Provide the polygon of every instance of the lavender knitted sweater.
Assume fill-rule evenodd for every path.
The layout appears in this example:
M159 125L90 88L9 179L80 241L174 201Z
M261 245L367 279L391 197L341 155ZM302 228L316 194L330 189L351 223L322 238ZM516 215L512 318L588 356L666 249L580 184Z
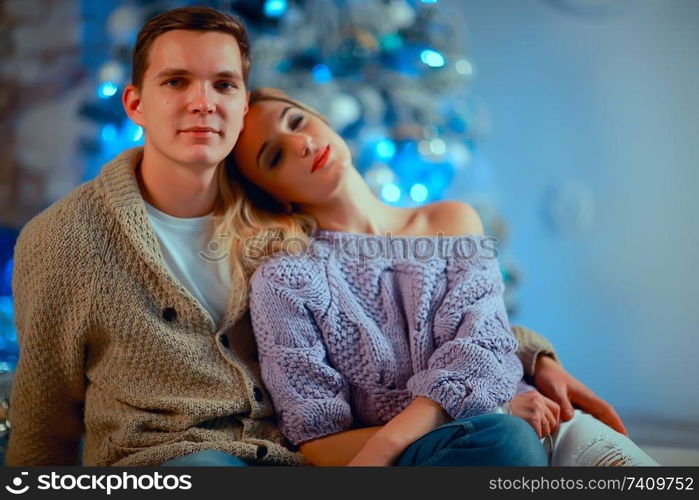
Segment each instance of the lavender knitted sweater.
M523 368L516 355L517 343L511 331L503 302L503 286L498 263L484 237L452 238L395 238L318 230L311 254L300 257L276 254L262 264L251 279L250 311L258 347L263 380L272 398L282 432L296 444L352 428L384 424L406 407L415 396L424 396L439 403L453 419L487 413L513 398Z

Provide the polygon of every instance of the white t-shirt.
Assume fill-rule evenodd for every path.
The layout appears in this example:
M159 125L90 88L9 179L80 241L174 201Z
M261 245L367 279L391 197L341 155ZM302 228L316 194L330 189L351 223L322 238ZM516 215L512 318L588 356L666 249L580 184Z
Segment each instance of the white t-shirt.
M231 287L230 267L227 258L222 258L217 252L217 239L212 237L214 227L212 214L190 218L178 218L160 211L146 202L146 210L151 224L158 239L166 267L201 304L210 314L215 325L219 326L226 307Z

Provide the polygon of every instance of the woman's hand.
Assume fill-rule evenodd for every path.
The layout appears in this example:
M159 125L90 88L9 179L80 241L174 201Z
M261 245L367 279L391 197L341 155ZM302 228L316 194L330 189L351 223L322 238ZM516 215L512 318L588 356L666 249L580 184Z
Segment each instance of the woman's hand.
M562 420L567 421L573 418L574 414L573 405L590 414L613 429L623 434L628 435L621 419L612 406L597 396L583 384L563 369L561 365L548 356L540 356L536 363L534 379L535 385L539 392L556 402L560 407Z
M559 405L536 390L532 390L524 393L517 394L510 403L510 409L512 414L526 420L533 428L541 439L542 438L554 432L558 429L560 413L560 409Z

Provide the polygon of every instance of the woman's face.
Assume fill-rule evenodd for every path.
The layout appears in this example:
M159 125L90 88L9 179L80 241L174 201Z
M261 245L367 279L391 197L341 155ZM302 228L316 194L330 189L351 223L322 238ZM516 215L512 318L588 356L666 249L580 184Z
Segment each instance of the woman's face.
M331 195L340 183L344 174L351 165L351 154L344 140L316 115L282 101L267 100L257 102L251 106L245 118L244 127L233 151L234 159L245 177L281 202L305 204L316 204Z

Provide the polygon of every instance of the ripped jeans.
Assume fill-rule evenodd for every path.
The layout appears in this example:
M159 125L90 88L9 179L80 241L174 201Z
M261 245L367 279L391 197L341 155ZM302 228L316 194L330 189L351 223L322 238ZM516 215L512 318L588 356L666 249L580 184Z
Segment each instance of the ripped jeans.
M544 437L541 441L549 457L549 465L554 466L659 466L656 462L627 437L588 414L576 409L574 418L566 422L561 423L558 430L552 435Z

